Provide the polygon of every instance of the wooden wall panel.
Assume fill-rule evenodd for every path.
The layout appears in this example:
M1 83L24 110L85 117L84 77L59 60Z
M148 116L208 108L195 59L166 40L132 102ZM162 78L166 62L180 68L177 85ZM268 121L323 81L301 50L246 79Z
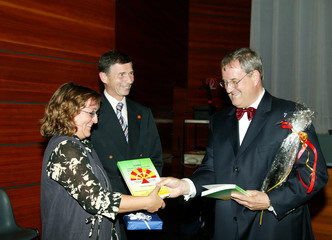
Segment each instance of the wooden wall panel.
M97 63L99 56L107 50L114 48L115 38L115 1L103 0L90 1L86 0L59 0L55 1L47 0L0 0L0 111L7 114L0 114L0 188L4 188L9 193L13 206L17 222L24 227L37 227L41 230L39 202L39 186L43 151L46 139L42 138L39 132L39 121L43 116L45 106L56 89L62 84L70 81L99 90L101 84L98 76Z
M174 87L185 87L187 79L187 62L188 40L188 0L148 0L142 1L122 0L117 2L116 29L116 48L125 52L132 58L134 64L135 76L135 82L130 93L130 97L151 108L156 118L172 119L172 93Z
M37 104L24 104L0 103L0 112L6 112L6 114L0 114L0 130L1 132L0 145L11 144L16 144L39 143L44 141L39 132L40 127L39 123L39 119L43 117L45 106ZM10 120L8 119L10 115Z
M3 188L15 186L22 186L32 184L39 184L41 174L42 158L45 145L23 145L19 146L14 145L10 146L4 146L0 147L0 188Z
M11 50L56 57L79 60L91 61L94 57L99 55L114 45L115 7L115 2L102 0L91 1L87 0L76 1L68 1L64 0L52 1L48 0L44 1L22 0L13 1L7 0L0 0L0 21L1 25L0 38L0 44L4 43L7 50Z
M226 52L242 47L248 47L250 38L250 23L251 1L211 0L206 1L196 0L190 0L189 19L189 47L188 70L188 88L198 88L202 86L202 80L209 78L220 78L220 61Z
M202 88L203 84L205 83L207 78L215 78L219 83L221 79L220 63L222 56L222 52L217 52L209 54L201 51L190 51L189 53L188 64L190 69L188 72L188 83L191 89L197 89ZM213 92L218 91L226 91L220 88L219 84L217 86L217 90L212 90Z
M0 55L0 101L8 101L42 103L47 103L55 90L63 83L71 81L77 83L94 88L98 91L100 82L98 74L97 63L98 59L96 56L93 63L73 61L70 58L69 60L16 53L6 52L2 52Z

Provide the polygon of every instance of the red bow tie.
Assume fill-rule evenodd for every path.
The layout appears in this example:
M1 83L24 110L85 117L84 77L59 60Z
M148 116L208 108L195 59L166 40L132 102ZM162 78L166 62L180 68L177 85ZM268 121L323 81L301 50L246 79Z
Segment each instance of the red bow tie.
M256 109L252 107L248 107L250 108L244 108L246 109L241 108L237 108L236 111L236 117L239 121L241 119L245 112L247 112L248 117L249 121L250 119L251 121L254 116Z

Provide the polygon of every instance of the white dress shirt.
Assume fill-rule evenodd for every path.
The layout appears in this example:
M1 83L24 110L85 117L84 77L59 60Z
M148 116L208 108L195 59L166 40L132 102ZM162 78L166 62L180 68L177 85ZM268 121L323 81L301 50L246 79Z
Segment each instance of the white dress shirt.
M238 119L239 125L239 137L240 145L241 145L244 138L247 130L252 120L250 120L249 121L248 116L246 111L243 116L239 121ZM256 109L257 109L258 106L265 92L265 89L263 89L263 91L261 95L260 94L259 98L251 105L247 107L252 107Z
M104 94L111 105L115 113L117 113L117 111L116 107L119 102L118 100L117 100L113 97L108 94L106 90L104 90ZM128 127L128 115L126 101L126 97L124 97L121 102L123 103L123 107L121 111L122 116L124 119Z

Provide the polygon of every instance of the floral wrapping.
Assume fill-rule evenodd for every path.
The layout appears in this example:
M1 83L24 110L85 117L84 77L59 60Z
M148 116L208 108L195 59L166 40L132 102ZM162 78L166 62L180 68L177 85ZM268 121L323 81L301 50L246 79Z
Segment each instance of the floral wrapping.
M286 116L285 120L280 123L282 128L290 129L292 132L284 139L278 152L273 162L270 170L267 174L261 188L261 191L266 192L279 187L284 183L292 169L295 162L301 156L303 152L307 147L309 145L315 153L314 147L310 143L305 132L311 125L314 118L314 112L307 108L301 105L297 105L296 110L288 117ZM302 147L300 150L299 147L300 143L302 143ZM307 165L308 167L312 169L314 175L314 169ZM311 180L314 180L314 176L312 176ZM300 179L303 185L305 183ZM317 161L316 156L315 157L315 161Z

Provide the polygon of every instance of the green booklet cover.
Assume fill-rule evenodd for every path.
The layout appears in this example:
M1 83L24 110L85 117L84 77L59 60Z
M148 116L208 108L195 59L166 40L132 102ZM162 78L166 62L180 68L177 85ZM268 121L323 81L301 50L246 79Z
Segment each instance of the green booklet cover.
M117 165L130 191L133 196L147 196L155 187L156 183L160 181L160 177L155 167L150 158L144 158L138 159L126 160L117 162ZM163 197L169 196L169 191L165 187L161 187L161 188L158 194Z
M235 191L239 193L243 194L247 196L249 195L247 192L240 187L235 184L214 184L210 185L204 185L202 186L208 190L203 191L201 195L202 196L220 199L224 200L228 200L231 199L231 193Z

